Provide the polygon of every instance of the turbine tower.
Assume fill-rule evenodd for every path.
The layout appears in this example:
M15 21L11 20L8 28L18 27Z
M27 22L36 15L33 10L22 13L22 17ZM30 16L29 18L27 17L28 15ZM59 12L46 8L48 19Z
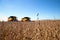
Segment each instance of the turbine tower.
M39 20L39 13L37 13L37 20Z

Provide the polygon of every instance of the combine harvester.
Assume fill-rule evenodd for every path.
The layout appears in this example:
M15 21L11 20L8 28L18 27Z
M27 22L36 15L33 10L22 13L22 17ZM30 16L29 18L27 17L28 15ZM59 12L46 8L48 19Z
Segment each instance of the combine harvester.
M18 21L16 16L12 16L8 17L8 22L14 21ZM29 17L25 17L21 19L21 22L27 22L31 21Z
M11 16L7 18L9 19L8 20L9 22L14 21L18 21L16 16Z

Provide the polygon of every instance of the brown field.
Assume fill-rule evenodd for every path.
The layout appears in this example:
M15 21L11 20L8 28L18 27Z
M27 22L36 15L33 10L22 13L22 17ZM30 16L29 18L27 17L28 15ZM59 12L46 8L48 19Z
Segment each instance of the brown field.
M60 20L44 20L46 21L42 20L44 21L40 21L30 22L0 22L0 40L60 40Z

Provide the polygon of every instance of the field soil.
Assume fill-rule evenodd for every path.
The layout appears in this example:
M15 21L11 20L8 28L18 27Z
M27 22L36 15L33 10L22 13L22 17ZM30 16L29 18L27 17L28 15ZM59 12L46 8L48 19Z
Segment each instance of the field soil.
M42 21L38 21L26 22L0 22L0 40L60 40L60 20L40 20Z

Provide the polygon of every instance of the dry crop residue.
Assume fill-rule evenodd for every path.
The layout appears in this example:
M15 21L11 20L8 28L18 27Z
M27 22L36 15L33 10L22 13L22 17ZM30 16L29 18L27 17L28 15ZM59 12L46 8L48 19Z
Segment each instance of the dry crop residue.
M55 20L57 21L53 20L45 20L47 21L42 21L28 22L0 22L0 40L60 40L60 20Z

